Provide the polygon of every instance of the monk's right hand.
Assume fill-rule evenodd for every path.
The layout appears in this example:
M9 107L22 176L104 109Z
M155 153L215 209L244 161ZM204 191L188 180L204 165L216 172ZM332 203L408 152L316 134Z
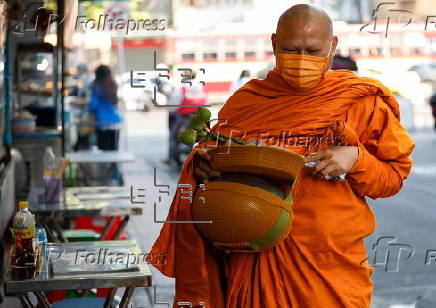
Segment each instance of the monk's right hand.
M196 176L202 183L207 184L212 177L218 177L220 176L220 172L216 171L211 168L210 163L211 158L206 149L202 148L204 149L201 149L195 154L194 159L194 173Z

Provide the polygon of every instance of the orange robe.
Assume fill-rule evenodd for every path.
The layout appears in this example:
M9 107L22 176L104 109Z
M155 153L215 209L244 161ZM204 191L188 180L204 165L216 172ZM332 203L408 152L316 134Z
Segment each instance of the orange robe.
M244 131L243 139L264 139L266 132L280 145L304 155L324 149L329 145L324 136L330 135L329 125L332 120L341 120L346 123L347 131L353 131L359 138L344 138L348 140L354 140L359 149L358 160L348 174L346 181L328 181L311 177L308 168L304 168L293 188L293 223L290 235L279 245L262 253L223 255L204 241L193 224L165 224L152 249L152 253L168 254L167 263L154 265L165 275L176 278L176 293L173 306L178 308L177 302L191 302L194 307L200 307L200 301L210 308L318 308L370 308L372 289L371 275L373 270L366 262L367 257L363 239L375 230L374 216L364 197L379 198L388 197L398 193L411 168L412 160L409 156L415 145L399 121L399 107L392 95L381 83L373 79L359 77L347 70L329 71L317 88L303 94L292 92L275 70L271 70L265 80L252 80L230 97L219 113L219 118L228 123L224 125L215 125L214 130L229 134L231 129ZM178 192L173 200L167 220L192 220L189 201L181 199ZM184 164L178 183L198 185L193 175L193 151ZM283 143L278 137L288 135Z

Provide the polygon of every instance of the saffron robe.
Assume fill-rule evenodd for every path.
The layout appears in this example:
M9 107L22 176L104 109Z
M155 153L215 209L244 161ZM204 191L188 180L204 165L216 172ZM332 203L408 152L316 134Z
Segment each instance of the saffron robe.
M202 237L192 223L174 224L164 224L159 236L152 249L152 253L167 254L167 264L154 264L164 275L176 278L176 292L173 307L180 307L177 302L192 302L192 307L231 308L270 308L274 307L313 308L370 308L372 289L371 275L373 270L366 262L367 257L363 239L375 230L374 216L364 197L375 199L388 197L398 193L411 169L414 144L401 124L398 104L388 89L375 79L359 77L347 70L328 71L321 82L315 89L302 93L293 92L273 68L264 80L252 80L231 96L219 113L219 118L225 122L216 124L213 129L227 135L238 130L244 132L239 137L245 140L279 140L285 131L295 139L287 138L288 142L279 145L305 155L328 148L327 142L318 142L329 132L328 128L331 120L342 120L357 137L358 160L348 173L345 181L330 181L311 177L309 168L304 167L293 188L293 219L291 233L281 244L261 253L225 255L213 248ZM171 221L192 220L190 204L177 193L174 198L167 219ZM193 175L193 157L196 149L187 157L178 182L197 188L199 183ZM295 136L318 141L301 144Z

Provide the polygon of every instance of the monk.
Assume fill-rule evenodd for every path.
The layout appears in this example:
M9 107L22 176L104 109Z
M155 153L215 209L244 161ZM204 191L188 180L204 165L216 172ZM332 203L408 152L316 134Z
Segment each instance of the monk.
M263 80L252 80L231 96L219 113L219 118L226 121L225 125L216 125L213 129L225 135L230 133L233 127L243 128L242 140L278 138L283 131L291 131L293 136L316 136L323 140L330 134L331 122L344 123L350 144L333 145L328 142L315 142L302 146L297 142L286 142L283 146L305 156L307 161L315 164L312 168L304 166L293 187L293 221L291 233L281 244L260 253L244 254L223 254L205 241L192 223L169 223L164 225L151 253L167 254L167 263L154 265L164 274L177 279L174 307L181 307L189 301L193 307L232 308L370 308L373 285L371 279L373 268L368 265L366 251L363 239L375 231L375 218L364 197L385 198L398 194L411 169L414 144L401 124L398 104L388 89L375 79L359 77L348 70L330 70L338 39L333 33L331 20L325 12L309 5L295 5L283 13L278 22L276 33L271 35L276 64ZM179 182L196 186L220 174L210 168L207 148L197 147L188 157L183 167ZM176 193L167 218L168 221L192 220L190 205ZM345 173L345 180L336 180Z

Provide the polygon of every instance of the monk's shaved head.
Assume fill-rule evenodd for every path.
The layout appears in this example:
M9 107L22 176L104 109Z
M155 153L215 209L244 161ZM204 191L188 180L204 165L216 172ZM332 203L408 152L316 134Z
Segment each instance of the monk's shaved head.
M287 9L280 17L278 21L276 33L272 34L272 42L274 54L290 54L309 55L321 57L329 56L328 67L331 65L338 41L337 37L333 35L332 21L326 12L314 6L305 4L299 4Z
M298 4L286 10L280 17L277 25L276 34L279 35L282 31L286 31L287 28L297 25L301 25L306 26L310 24L317 24L320 29L321 30L331 37L333 36L333 28L331 19L328 14L324 11L311 5L303 4Z

